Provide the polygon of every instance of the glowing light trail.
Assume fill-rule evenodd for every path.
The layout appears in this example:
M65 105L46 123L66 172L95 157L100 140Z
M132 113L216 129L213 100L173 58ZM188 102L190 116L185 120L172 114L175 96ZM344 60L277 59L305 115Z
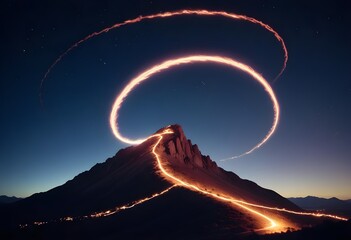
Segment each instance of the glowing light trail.
M340 220L347 221L348 219L334 215L318 213L293 211L282 208L278 208L255 204L233 198L229 196L224 196L218 193L210 192L202 189L197 186L184 181L169 173L163 166L160 156L157 152L157 149L165 134L173 134L172 130L167 128L162 133L151 135L148 139L156 137L159 138L152 147L152 152L154 155L157 162L157 165L163 175L166 179L174 184L168 188L160 192L136 201L105 211L93 213L82 217L62 217L59 221L75 221L88 218L95 218L106 217L117 213L121 211L129 209L148 201L160 196L168 192L172 189L178 186L182 186L186 188L221 201L233 204L269 222L269 226L255 230L256 232L267 231L280 231L284 230L284 227L290 227L284 225L276 220L262 213L249 207L252 207L276 211L284 212L297 215L301 215L317 217L326 217ZM54 220L52 221L36 221L31 224L33 225L42 225L58 221ZM19 227L24 228L31 226L30 224L20 224Z
M173 134L172 130L168 129L165 130L165 131L159 134L156 134L152 136L155 137L159 137L158 141L155 143L152 149L152 153L154 154L157 161L158 165L159 168L166 178L166 179L170 180L176 184L178 184L187 188L215 198L215 199L223 201L232 203L268 221L271 224L267 227L262 229L259 229L259 231L265 230L276 227L278 226L276 222L272 219L265 215L240 203L236 201L233 201L234 199L222 196L221 195L210 192L203 190L196 186L186 182L178 178L167 172L163 166L159 155L156 151L157 148L163 138L163 135L168 134Z
M123 205L115 208L114 209L96 213L86 216L84 217L89 217L93 218L100 217L104 217L112 215L123 210L129 209L136 206L160 196L168 192L172 189L178 185L172 185L172 186L158 193L156 193L148 197L138 200L130 204Z
M157 164L163 176L167 179L175 184L163 191L137 201L102 212L91 214L83 218L91 217L91 218L108 216L123 210L131 208L162 195L179 185L201 193L222 201L231 203L254 214L259 217L269 222L269 226L258 231L270 229L278 229L282 226L275 220L266 215L249 207L253 207L283 212L300 215L305 215L317 217L327 217L342 220L348 220L338 216L326 214L305 212L299 212L278 208L255 204L247 202L204 190L195 185L189 183L177 178L165 170L163 166L159 155L156 150L163 138L163 135L173 133L170 129L166 129L163 133L153 135L145 139L131 140L121 135L118 130L118 112L124 100L133 89L140 83L148 79L154 74L174 66L196 62L213 62L228 65L246 72L262 85L266 92L268 93L273 104L274 117L272 126L264 138L255 146L241 155L228 158L231 159L247 155L263 145L271 136L274 132L279 121L279 105L276 97L269 83L259 74L250 67L244 64L229 58L218 56L195 55L166 61L149 69L130 81L116 99L111 112L110 119L110 126L115 136L122 141L129 144L139 144L146 140L155 137L159 138L152 148L152 152L157 160ZM284 60L282 68L274 81L281 76L286 67L288 59L288 52L286 47L284 41L278 33L268 25L256 19L243 15L234 14L221 11L197 10L179 10L181 11L167 12L144 16L142 16L122 22L93 33L78 41L59 56L48 69L41 81L40 88L40 98L42 102L42 90L44 82L54 67L71 51L84 42L94 37L123 26L140 22L148 19L165 18L183 15L218 16L239 20L247 21L258 25L274 34L275 38L279 41L284 52ZM60 219L63 221L72 221L76 218L69 217ZM48 222L35 222L34 225L40 225ZM27 224L22 226L28 226Z
M160 64L154 66L148 69L130 81L121 92L117 97L113 105L112 110L110 116L110 126L114 135L123 142L130 144L139 144L148 139L139 139L133 140L125 137L119 132L118 123L118 112L122 105L124 100L135 87L142 82L147 80L153 75L169 68L179 65L187 64L197 62L212 62L221 64L228 65L236 69L242 70L252 76L264 89L268 94L271 100L273 105L274 115L272 126L266 135L259 143L249 150L242 154L238 156L230 157L235 158L243 156L249 154L255 150L260 147L271 137L275 130L278 124L279 120L279 104L273 90L268 82L258 73L250 67L242 63L226 57L218 56L195 55L168 60Z
M124 22L117 23L109 27L103 29L99 31L93 33L85 37L74 44L70 47L58 57L48 69L41 81L40 85L40 89L39 96L41 101L43 101L42 96L42 90L45 79L47 78L53 68L70 52L84 42L96 36L109 32L109 31L123 26L140 22L149 19L167 18L176 16L187 15L212 16L220 16L232 19L239 20L247 21L260 26L274 34L275 38L279 41L284 52L284 60L283 65L280 71L274 81L279 78L284 71L288 60L288 52L285 44L282 38L273 28L266 24L254 18L243 15L236 14L223 11L197 10L188 10L183 10L177 11L152 14L153 15L140 16L136 18L123 21Z
M191 190L199 192L203 194L225 202L228 202L237 205L237 206L246 210L268 221L271 224L267 227L255 231L260 231L277 228L277 229L281 229L282 227L277 221L264 214L253 209L248 207L249 206L258 208L284 212L297 215L301 215L317 217L326 217L335 219L340 220L347 221L348 219L334 215L317 213L305 212L299 212L295 211L287 210L283 208L278 208L255 204L233 198L228 196L224 196L219 193L210 192L202 189L197 186L184 181L176 177L168 172L163 166L160 156L156 150L163 138L163 135L167 134L171 134L174 132L170 129L165 129L162 133L153 135L150 137L159 137L158 141L153 145L152 151L157 161L158 166L165 178L178 185L183 186Z
M178 186L176 185L172 185L172 186L160 192L154 194L148 197L141 199L138 200L131 203L116 207L112 209L100 212L96 212L89 215L86 215L82 217L69 217L71 216L64 217L59 219L60 222L64 222L75 221L88 218L93 218L106 217L117 213L121 211L129 209L148 201L160 196L168 192L172 189ZM36 221L31 224L33 225L42 225L54 222L58 222L55 220L51 221ZM30 224L20 224L19 227L21 228L25 228L31 226Z

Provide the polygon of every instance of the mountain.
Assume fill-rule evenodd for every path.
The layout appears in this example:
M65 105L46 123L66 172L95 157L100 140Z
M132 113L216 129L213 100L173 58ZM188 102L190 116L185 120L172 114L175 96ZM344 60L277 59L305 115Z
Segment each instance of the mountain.
M21 200L23 198L18 198L14 196L10 197L5 195L1 195L0 198L0 204L4 204L11 203Z
M308 197L303 197L289 198L289 200L304 209L309 210L316 210L328 212L343 215L349 218L351 218L351 202L350 202L346 200L345 201L334 197L328 199L324 198L321 198L313 196L306 196Z
M321 198L313 196L306 196L308 197L304 197L288 198L288 199L293 202L297 205L301 207L301 208L314 210L329 209L333 208L340 209L347 208L351 208L351 204L349 202L345 201L339 199L334 197L330 198Z
M120 150L116 155L102 163L97 164L88 171L82 173L62 185L42 193L38 193L19 201L0 207L0 239L38 238L43 239L75 239L79 238L98 239L130 238L205 239L232 239L236 236L242 236L254 231L262 233L269 232L267 226L273 225L271 219L276 219L277 226L273 230L283 231L316 222L312 217L298 216L270 209L275 207L297 211L302 211L299 207L275 192L261 187L252 181L241 179L238 175L224 170L208 157L202 155L197 145L193 145L187 138L179 125L172 125L157 131L155 135L141 144ZM256 206L263 205L269 208L262 209ZM25 228L19 230L20 223Z
M9 205L6 211L11 211L11 218L14 223L26 223L40 220L45 221L52 219L57 219L67 216L80 216L112 208L116 206L125 204L163 190L172 185L155 173L155 167L154 158L150 150L156 139L151 140L137 146L120 150L114 157L108 159L103 163L98 163L89 170L78 175L64 184L43 193L38 193L10 205L17 211L12 212Z

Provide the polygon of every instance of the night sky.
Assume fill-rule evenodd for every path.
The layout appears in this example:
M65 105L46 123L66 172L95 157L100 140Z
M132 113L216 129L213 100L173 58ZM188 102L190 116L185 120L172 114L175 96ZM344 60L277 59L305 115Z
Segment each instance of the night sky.
M289 52L289 59L286 70L280 79L272 85L281 106L281 119L277 130L270 140L253 154L224 163L217 160L244 153L261 140L270 128L274 115L269 97L256 81L241 72L216 64L192 64L173 68L156 75L149 81L139 86L125 102L121 110L120 125L123 134L131 138L145 137L163 127L175 123L181 124L188 138L198 144L203 154L210 155L220 166L260 185L274 190L286 197L314 195L324 197L351 198L351 83L349 75L351 64L350 8L346 1L226 1L124 1L32 1L4 0L2 4L0 17L1 30L0 133L0 194L23 197L58 186L99 162L104 161L126 145L115 139L109 127L109 116L113 100L127 82L145 69L170 58L198 54L221 55L237 59L251 66L271 82L280 71L284 54L278 42L271 33L254 24L217 17L184 16L146 21L114 30L85 42L66 56L52 71L45 82L43 94L44 104L40 104L39 87L42 77L56 58L74 43L91 33L127 19L159 12L184 9L197 9L220 10L250 16L269 24L283 37Z

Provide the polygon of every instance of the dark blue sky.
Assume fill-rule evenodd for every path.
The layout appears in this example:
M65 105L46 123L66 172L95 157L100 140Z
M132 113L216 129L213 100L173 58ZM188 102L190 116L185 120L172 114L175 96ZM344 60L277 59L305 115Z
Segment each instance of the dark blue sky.
M278 31L285 41L289 52L289 60L285 73L273 86L281 107L281 119L278 129L268 143L252 154L236 160L217 163L222 167L287 197L311 195L330 197L351 198L351 147L351 84L349 74L351 67L351 36L348 30L351 23L347 1L283 1L252 1L125 1L73 1L6 1L2 4L1 25L2 37L0 105L1 109L0 172L0 195L28 196L36 192L44 191L61 184L109 157L125 146L114 138L108 124L109 112L116 95L128 81L146 68L170 58L195 54L214 54L235 58L253 67L267 79L272 80L279 71L283 61L283 52L272 34L253 24L216 17L202 17L186 16L144 22L114 30L84 43L73 51L54 68L44 85L44 107L40 106L39 95L40 80L54 60L73 43L91 33L124 20L142 15L186 8L219 10L251 16L268 24ZM274 116L269 98L256 82L239 71L214 64L191 64L169 70L157 75L136 89L126 101L121 111L121 132L128 137L144 137L169 124L180 123L188 137L215 160L239 154L251 148L267 133Z

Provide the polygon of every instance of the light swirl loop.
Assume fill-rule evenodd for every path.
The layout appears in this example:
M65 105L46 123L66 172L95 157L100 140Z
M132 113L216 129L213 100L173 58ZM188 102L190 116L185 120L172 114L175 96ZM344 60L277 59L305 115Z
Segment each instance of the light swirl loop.
M245 72L253 77L264 89L268 94L273 104L274 116L272 126L268 132L262 140L252 148L239 156L230 157L233 158L240 157L244 155L249 154L264 144L271 136L274 132L279 122L279 112L280 114L279 104L274 92L267 80L249 66L230 58L219 56L193 55L169 60L165 61L146 70L128 83L116 98L110 114L110 126L113 133L119 140L128 144L133 144L131 145L139 144L148 139L148 138L134 140L123 136L119 131L118 120L119 115L118 112L122 105L125 99L136 87L140 83L147 80L155 74L175 66L199 62L212 62L227 65Z

